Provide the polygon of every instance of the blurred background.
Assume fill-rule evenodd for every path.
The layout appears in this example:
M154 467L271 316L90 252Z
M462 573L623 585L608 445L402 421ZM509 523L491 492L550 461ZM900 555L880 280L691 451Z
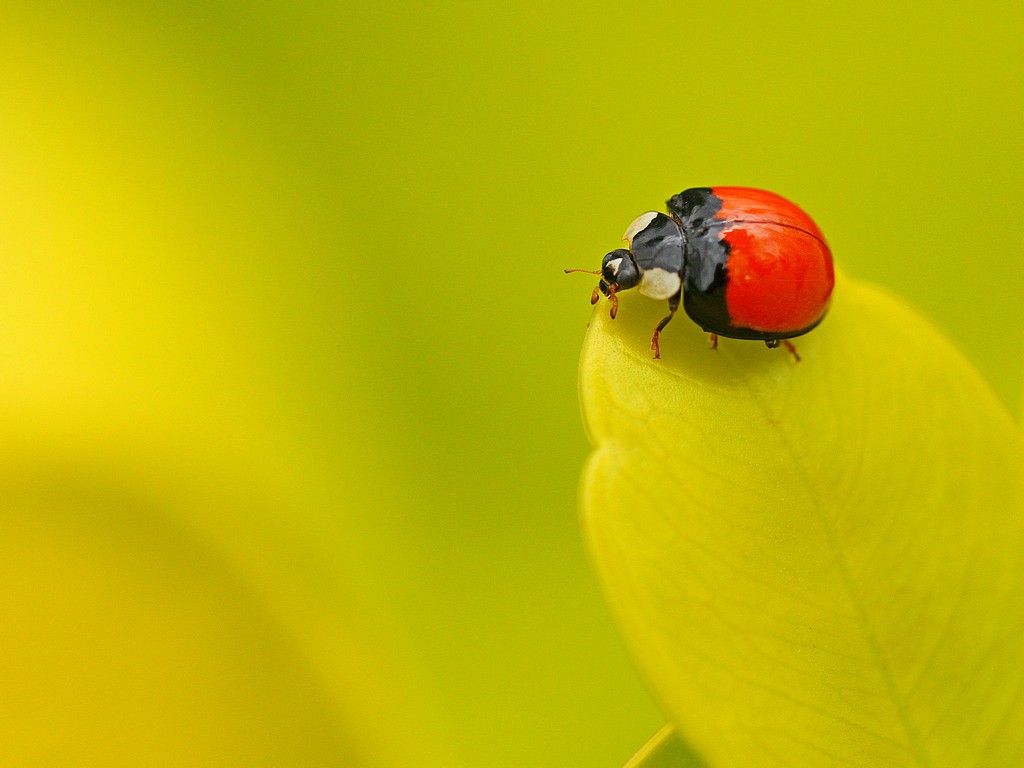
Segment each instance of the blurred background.
M209 2L3 3L0 18L0 760L4 765L437 766L619 767L663 721L612 627L577 532L576 485L588 447L580 423L574 380L593 282L562 267L595 268L633 218L690 185L764 186L800 202L825 230L842 269L906 296L962 347L1014 413L1020 413L1023 347L1021 3L673 3Z

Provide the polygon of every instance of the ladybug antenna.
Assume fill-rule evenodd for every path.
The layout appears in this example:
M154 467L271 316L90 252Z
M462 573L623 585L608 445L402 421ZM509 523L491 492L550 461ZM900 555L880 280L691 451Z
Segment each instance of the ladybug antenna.
M598 275L602 275L602 270L572 269L568 268L563 270L565 274L574 273L582 273ZM600 283L594 288L590 302L593 305L599 301L601 290L601 284Z
M604 292L611 301L610 318L615 319L618 309L618 299L616 295L617 285L613 284L609 285L602 280L595 288L592 294L590 303L593 305L599 301L600 293ZM599 275L603 275L602 270L568 269L564 269L565 274L576 272Z

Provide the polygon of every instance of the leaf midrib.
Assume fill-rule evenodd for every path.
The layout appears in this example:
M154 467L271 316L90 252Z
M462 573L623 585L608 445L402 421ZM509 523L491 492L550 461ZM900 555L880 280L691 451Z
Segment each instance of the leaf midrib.
M824 506L810 472L801 460L784 426L784 421L771 411L768 404L754 388L747 377L740 375L741 380L750 393L751 398L768 418L778 425L779 438L806 489L815 509L819 512L820 524L829 546L857 621L883 678L907 739L907 746L913 758L921 768L932 768L932 764L927 755L922 738L911 720L906 703L897 691L895 680L877 635L868 619L866 611L853 586L848 566L840 548L837 533L831 520L822 512ZM729 365L740 374L735 360L725 353Z

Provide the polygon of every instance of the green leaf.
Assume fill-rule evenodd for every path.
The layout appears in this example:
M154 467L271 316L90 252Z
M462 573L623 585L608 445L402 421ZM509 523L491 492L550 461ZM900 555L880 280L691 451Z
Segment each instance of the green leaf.
M636 295L623 294L617 320L610 321L604 301L592 321L582 355L580 385L586 423L595 449L585 471L582 494L585 530L610 602L642 671L681 734L711 768L846 766L1019 768L1024 762L1024 445L1020 428L965 359L920 317L891 295L840 275L830 314L815 332L796 340L803 361L757 343L722 339L716 352L709 350L706 337L681 314L662 335L662 360L651 360L649 335L666 308Z
M627 764L624 768L706 768L705 764L683 743L672 726L669 724L664 726L647 742Z

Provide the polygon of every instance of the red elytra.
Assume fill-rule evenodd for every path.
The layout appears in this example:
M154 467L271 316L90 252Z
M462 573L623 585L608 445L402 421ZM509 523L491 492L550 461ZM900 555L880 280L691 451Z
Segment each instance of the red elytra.
M825 314L834 284L833 260L820 229L806 213L790 201L767 191L740 187L715 187L711 193L723 203L713 219L723 222L721 237L729 246L726 270L725 304L730 320L728 328L709 329L726 337L735 328L789 336L794 331L805 332L814 326Z

